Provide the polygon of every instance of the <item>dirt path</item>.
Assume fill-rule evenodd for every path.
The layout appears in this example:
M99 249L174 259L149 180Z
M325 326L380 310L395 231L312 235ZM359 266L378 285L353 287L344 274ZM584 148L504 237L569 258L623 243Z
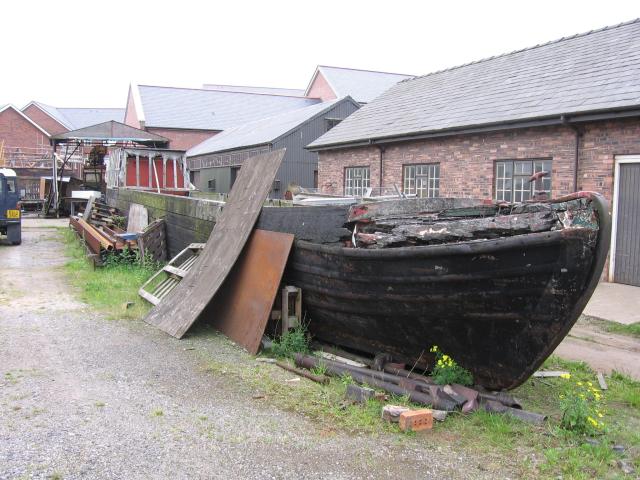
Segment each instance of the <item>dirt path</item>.
M100 479L201 478L333 478L515 478L514 467L499 465L487 470L489 459L438 445L427 434L409 438L401 435L355 436L339 433L327 436L322 427L293 412L282 412L235 386L235 379L203 370L203 354L223 361L254 365L254 361L222 337L205 331L180 342L141 322L105 320L74 299L60 267L65 261L56 232L44 221L25 220L21 247L0 247L0 478L96 478Z
M614 370L624 373L633 378L640 380L640 340L633 337L604 332L595 325L581 319L573 328L569 334L558 347L555 353L564 358L571 360L583 360L595 370L609 373Z

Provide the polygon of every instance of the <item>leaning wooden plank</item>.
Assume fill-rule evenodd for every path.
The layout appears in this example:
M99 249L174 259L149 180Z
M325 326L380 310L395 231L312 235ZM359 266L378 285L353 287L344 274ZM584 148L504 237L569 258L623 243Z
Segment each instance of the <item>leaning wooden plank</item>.
M180 339L202 313L220 287L235 263L252 231L265 200L273 185L273 181L286 151L282 149L245 160L224 208L199 258L180 284L167 295L163 301L151 310L143 320Z
M142 205L135 203L131 203L129 208L129 212L127 224L127 232L136 233L143 232L149 223L148 218L148 213L147 208Z
M91 214L95 200L95 196L91 196L87 201L83 215L83 219L88 220L91 216Z
M202 317L207 320L216 328L253 354L257 353L268 321L294 239L292 234L255 230L246 245L241 255L222 286L206 309Z

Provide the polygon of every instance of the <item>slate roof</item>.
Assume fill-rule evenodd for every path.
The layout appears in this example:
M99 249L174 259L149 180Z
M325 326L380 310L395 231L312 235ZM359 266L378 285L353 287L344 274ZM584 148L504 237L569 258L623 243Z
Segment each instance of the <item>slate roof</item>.
M138 87L143 108L146 127L156 127L213 130L222 130L265 117L319 103L319 99L313 99L289 96L210 90L139 85Z
M240 86L232 85L208 84L203 84L203 89L208 90L212 90L236 92L265 94L304 97L305 93L304 89L296 89L273 87Z
M355 101L349 97L321 103L236 126L217 134L186 151L188 157L225 151L240 148L245 148L270 143L287 134L296 128L317 116L322 115L340 102L351 102L356 105Z
M112 120L123 122L125 114L125 109L119 108L64 108L56 107L39 102L31 102L39 107L64 126L69 130L73 130Z
M320 138L310 144L310 148L355 144L406 135L455 133L483 126L494 126L525 121L556 118L559 123L560 116L640 107L640 19L627 23L565 38L537 46L404 81L393 87L373 102L363 107Z
M307 94L317 74L321 73L332 89L338 98L349 95L355 100L360 103L368 103L400 81L414 76L412 75L372 71L328 66L319 65L306 91Z

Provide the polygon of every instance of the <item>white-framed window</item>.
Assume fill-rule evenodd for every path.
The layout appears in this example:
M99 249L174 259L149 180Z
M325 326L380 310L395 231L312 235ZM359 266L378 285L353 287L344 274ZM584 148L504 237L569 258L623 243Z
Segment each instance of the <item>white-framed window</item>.
M439 164L422 164L420 165L405 165L403 173L403 192L408 195L415 195L418 197L439 197L440 168Z
M346 196L363 196L367 188L370 188L370 171L369 167L347 167L345 170L345 177L344 192Z
M535 160L519 160L497 161L495 165L495 199L499 201L520 202L532 199L537 194L545 193L551 195L551 174L552 160L537 159ZM548 174L534 181L530 181L533 174L544 172Z

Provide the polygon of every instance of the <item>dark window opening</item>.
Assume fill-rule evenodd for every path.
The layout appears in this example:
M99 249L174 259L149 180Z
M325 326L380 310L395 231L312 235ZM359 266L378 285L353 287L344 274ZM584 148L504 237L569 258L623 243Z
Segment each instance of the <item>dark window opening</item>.
M332 118L326 118L325 121L326 127L326 131L328 131L330 130L337 125L342 121L342 119Z

